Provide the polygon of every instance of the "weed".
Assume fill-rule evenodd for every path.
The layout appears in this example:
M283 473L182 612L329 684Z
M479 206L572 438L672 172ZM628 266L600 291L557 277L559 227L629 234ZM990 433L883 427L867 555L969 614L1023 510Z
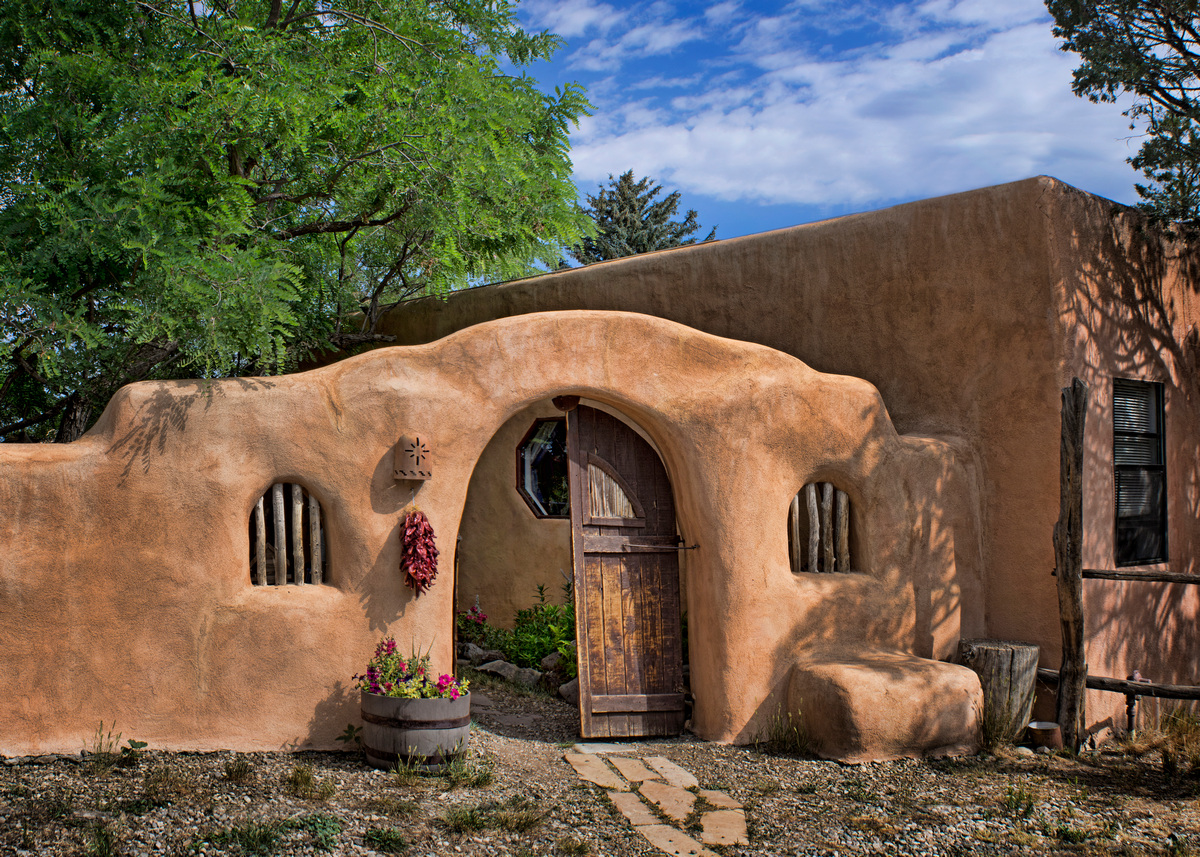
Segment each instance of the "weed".
M591 845L584 840L571 836L567 836L557 840L554 847L554 853L563 857L586 857L592 853Z
M416 815L420 810L420 806L416 801L398 799L386 797L372 799L368 802L368 806L380 813L393 816L409 816Z
M494 814L496 826L505 831L517 833L528 831L540 825L549 813L536 810L528 798L521 796L514 796L507 801Z
M857 802L864 803L870 800L871 796L861 780L856 778L852 778L847 781L845 794L849 798Z
M400 759L390 772L397 786L406 787L414 785L421 781L423 772L422 766L414 759Z
M284 778L284 784L288 791L294 796L306 799L327 800L333 796L335 788L331 780L317 780L313 775L312 767L305 765L298 765L293 768L291 774Z
M91 828L90 841L87 848L87 853L96 857L111 857L116 854L116 847L115 838L111 830L103 825L96 825Z
M392 854L401 854L409 848L410 843L399 831L388 828L369 828L363 836L364 844L376 851Z
M1036 801L1036 795L1030 790L1021 785L1016 786L1009 784L1005 796L1002 800L1002 807L1011 815L1015 817L1029 818L1034 809Z
M1088 831L1068 826L1061 823L1052 828L1052 835L1057 839L1063 842L1074 844L1081 844L1091 837Z
M487 829L491 825L490 813L480 807L454 807L446 811L440 819L441 823L451 832L458 834L476 832Z
M249 855L263 855L271 853L277 846L284 827L278 822L247 822L246 824L219 831L209 836L206 841L216 846L234 846Z
M312 814L289 820L283 824L284 828L290 830L303 830L310 834L313 846L316 850L328 852L333 850L337 838L343 828L342 822L332 815L324 814Z
M164 807L176 798L186 796L193 788L193 783L186 775L164 764L158 764L147 771L143 779L143 788L147 799Z
M88 766L91 771L96 772L106 771L116 764L118 757L118 749L121 738L121 733L112 734L115 727L115 720L106 732L102 719L87 751Z
M126 746L120 748L120 753L117 763L120 767L132 768L137 766L141 762L143 751L147 747L147 742L129 739Z
M771 778L763 777L755 780L752 786L755 793L764 796L774 794L780 791L781 786L778 780Z
M239 784L247 783L254 779L254 767L246 757L236 753L233 759L224 764L224 777L227 781Z
M493 784L495 777L495 763L490 757L480 757L476 759L469 759L464 755L460 755L444 766L441 776L449 790L460 787L482 788Z
M781 706L755 737L752 743L756 751L776 755L807 755L810 750L810 737L801 714L785 711Z

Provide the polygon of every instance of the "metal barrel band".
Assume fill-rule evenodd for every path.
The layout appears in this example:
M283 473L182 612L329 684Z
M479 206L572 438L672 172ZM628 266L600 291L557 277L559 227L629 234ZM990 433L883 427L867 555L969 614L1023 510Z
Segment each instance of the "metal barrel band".
M390 718L384 717L367 712L361 712L364 722L401 729L417 728L430 730L439 729L461 728L470 724L470 715L446 720L414 720Z

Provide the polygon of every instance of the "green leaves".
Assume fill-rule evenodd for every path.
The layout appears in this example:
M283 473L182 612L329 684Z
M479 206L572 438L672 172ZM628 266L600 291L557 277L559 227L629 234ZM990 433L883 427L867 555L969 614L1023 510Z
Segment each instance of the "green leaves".
M314 348L372 340L381 314L408 296L449 291L475 280L524 275L580 239L587 219L575 208L567 132L589 106L577 85L545 95L526 77L500 73L504 61L519 66L552 53L557 37L523 32L515 23L513 5L495 0L308 0L277 5L265 0L204 4L170 0L12 0L0 5L0 298L0 428L38 417L36 398L15 402L16 390L41 384L43 405L56 407L69 398L94 416L118 385L138 378L284 371ZM18 357L45 370L29 374ZM43 440L44 432L4 437Z
M1130 162L1155 184L1136 186L1145 208L1163 218L1194 223L1200 219L1200 145L1196 144L1200 111L1196 98L1200 85L1200 13L1195 0L1045 0L1048 9L1055 20L1054 34L1064 40L1062 50L1078 53L1082 61L1074 73L1073 91L1093 101L1114 101L1123 94L1133 95L1135 104L1126 112L1133 128L1144 121L1147 140Z

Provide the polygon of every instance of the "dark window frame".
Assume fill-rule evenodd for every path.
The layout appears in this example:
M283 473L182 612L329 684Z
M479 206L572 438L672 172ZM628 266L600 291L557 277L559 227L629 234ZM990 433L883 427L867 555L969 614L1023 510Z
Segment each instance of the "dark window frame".
M566 510L561 514L552 514L545 510L541 501L533 497L526 488L525 477L525 451L528 444L536 436L543 425L547 423L558 423L562 425L564 437L564 464L566 455L565 444L566 421L564 417L545 417L536 419L518 444L515 453L516 475L516 485L519 495L533 514L540 519L570 519L569 495L566 505Z
M1168 519L1165 429L1165 392L1163 383L1136 379L1113 378L1114 559L1116 567L1159 564L1168 562ZM1118 425L1118 401L1123 387L1128 395L1136 391L1138 399L1149 393L1152 397L1154 431L1140 431ZM1156 510L1142 515L1131 514L1122 505L1122 481L1128 482L1132 476L1146 486L1157 485ZM1122 438L1150 443L1141 447L1144 455L1149 452L1156 462L1121 463L1120 442Z

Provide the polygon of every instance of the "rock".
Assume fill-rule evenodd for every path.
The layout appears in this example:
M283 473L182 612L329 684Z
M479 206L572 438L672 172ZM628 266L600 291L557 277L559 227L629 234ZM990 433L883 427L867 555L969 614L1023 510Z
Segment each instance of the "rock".
M507 662L501 659L495 659L478 666L479 671L499 676L507 680L512 680L519 668L515 665Z
M528 668L520 668L509 678L516 683L530 688L537 687L540 682L542 677L542 673L536 669Z
M543 658L540 663L541 669L544 671L552 671L558 666L562 659L561 653L555 651Z
M1035 752L1040 755L1051 755L1054 751L1049 747L1045 746L1041 746L1036 748Z
M559 687L558 691L560 696L572 704L578 707L579 701L579 695L578 678L575 678Z
M476 666L484 661L484 650L473 643L466 643L465 646L460 646L460 656L467 658L471 665Z
M477 665L497 660L501 661L505 660L505 654L497 650L485 650L476 646L473 650L473 653L469 655L472 664Z
M1023 756L1030 756L1034 755L1034 751L1027 747L1020 746L1013 749L1016 755Z

